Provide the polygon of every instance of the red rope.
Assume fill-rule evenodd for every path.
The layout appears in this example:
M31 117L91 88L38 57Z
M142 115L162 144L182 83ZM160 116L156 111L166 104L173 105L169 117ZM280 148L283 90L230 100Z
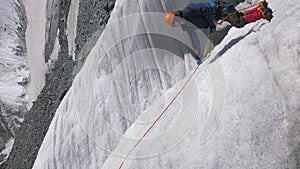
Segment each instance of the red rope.
M201 65L197 65L197 66L193 71L192 73L184 84L181 88L176 94L171 101L165 108L162 112L151 125L146 131L143 135L130 150L125 157L121 163L119 167L119 169L121 169L124 164L125 161L132 152L145 137L159 120L166 112L176 99L184 89L190 81L197 71L200 66ZM251 6L244 8L241 9L236 11L236 12L231 13L227 16L223 18L219 24L221 24L229 17L233 15L237 12L243 11L253 7L257 5L258 3ZM208 42L211 38L212 34L209 35ZM203 53L203 54L206 53L206 49ZM207 48L207 43L205 48Z
M200 66L201 65L197 65L197 66L193 71L191 75L189 77L185 83L177 93L171 101L158 117L156 119L152 124L146 131L143 135L131 149L123 160L119 167L119 169L121 169L124 163L124 162L132 152L137 146L144 138L154 126L165 113L168 109L173 103L183 90L190 81L195 74L198 69Z

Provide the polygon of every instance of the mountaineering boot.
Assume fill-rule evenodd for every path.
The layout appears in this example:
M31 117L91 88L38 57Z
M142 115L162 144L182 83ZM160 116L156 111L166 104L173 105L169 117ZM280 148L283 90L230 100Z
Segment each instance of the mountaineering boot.
M196 64L198 65L202 64L202 61L200 60L196 60Z
M266 0L262 0L259 4L260 4L265 7L267 7L268 6L268 2Z
M259 3L262 5L260 8L257 9L262 13L262 17L270 22L273 17L272 13L274 12L269 8L268 7L268 2L267 2L264 0Z

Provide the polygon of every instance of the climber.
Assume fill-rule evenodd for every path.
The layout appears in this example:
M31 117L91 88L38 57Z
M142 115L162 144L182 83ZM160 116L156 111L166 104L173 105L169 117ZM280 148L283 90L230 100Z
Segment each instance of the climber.
M169 12L165 14L164 20L166 24L172 27L181 27L183 31L186 31L190 37L197 56L194 56L198 65L202 63L201 59L205 56L200 56L200 44L195 33L195 28L209 28L211 32L216 30L218 31L224 29L227 25L231 25L238 28L242 28L247 24L258 20L263 18L270 22L273 16L272 14L272 10L268 7L268 3L264 0L259 3L255 8L242 12L237 11L232 4L226 3L221 0L215 0L211 2L205 2L191 3L186 7L182 10L178 10L175 12ZM218 24L220 20L226 21L226 23Z

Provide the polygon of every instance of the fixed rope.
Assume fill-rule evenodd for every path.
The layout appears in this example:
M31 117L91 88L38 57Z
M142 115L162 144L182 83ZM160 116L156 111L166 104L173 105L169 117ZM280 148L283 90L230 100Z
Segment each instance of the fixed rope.
M143 135L130 150L126 155L119 167L119 169L121 169L124 164L125 161L133 151L141 142L150 131L166 112L169 108L174 102L184 89L190 81L197 71L199 69L200 65L196 65L198 66L193 70L191 75L189 77L184 84L176 94L170 102L164 109L161 113L151 125L146 131ZM211 51L208 55L207 52L209 44L209 43L213 36L213 32L210 32L209 36L204 49L202 55L204 58L204 60L210 57ZM230 13L219 22L218 24L222 24L223 22L231 16L237 13L251 8L259 4L261 2L257 3L248 7L243 8L235 11L235 12ZM205 56L207 57L204 57Z
M181 88L176 94L171 101L162 112L156 119L152 124L146 131L143 135L131 149L126 156L120 165L119 169L121 169L125 161L131 153L144 138L150 131L159 120L165 113L173 103L183 90L190 81L194 75L197 71L200 66L201 65L197 65L197 66L193 71L191 75L189 77L185 83Z
M161 113L155 120L151 125L146 131L143 135L130 150L126 155L122 162L121 163L119 167L119 169L121 169L124 164L125 161L129 156L132 152L140 143L150 131L160 119L166 112L169 108L174 102L184 89L191 80L192 78L196 73L200 66L201 65L197 65L197 67L193 70L191 74L184 84L180 89L169 103L163 110ZM213 36L213 32L210 32L209 36L206 43L205 48L203 52L203 56L205 56L210 42ZM211 55L210 54L209 52L209 56L205 57L207 58Z

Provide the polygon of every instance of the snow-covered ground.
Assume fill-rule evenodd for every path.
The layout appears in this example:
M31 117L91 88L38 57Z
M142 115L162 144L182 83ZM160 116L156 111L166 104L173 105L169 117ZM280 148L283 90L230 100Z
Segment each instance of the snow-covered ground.
M25 55L25 46L24 41L22 35L22 29L24 29L25 20L20 20L20 16L22 16L22 5L16 0L6 0L0 2L0 121L0 164L6 159L13 145L13 136L14 130L23 120L23 114L26 110L25 105L27 101L25 97L26 89L25 87L28 81L29 73Z
M46 67L44 55L45 49L46 14L46 5L47 1L45 0L41 1L37 3L33 0L25 1L26 14L28 19L28 25L26 33L27 53L28 66L30 67L30 82L28 86L27 93L28 101L29 103L28 108L32 107L32 101L34 101L38 95L45 84L45 79ZM36 16L38 13L39 17Z
M19 25L19 18L15 10L16 6L15 3L17 3L16 0L9 0L1 2L0 6L1 10L0 11L0 101L4 103L11 106L18 106L22 105L22 101L25 100L19 97L25 93L23 86L19 84L27 79L29 75L27 68L26 61L26 57L18 55L16 53L17 46L19 45L19 39L17 33L17 29Z
M13 139L16 128L20 127L23 120L24 113L28 111L44 86L45 82L45 75L47 66L44 55L45 51L46 24L47 20L46 15L46 1L42 1L36 4L36 1L10 0L2 0L0 6L0 77L0 104L1 108L0 113L1 124L0 145L0 150L4 149L3 153L8 156L13 144ZM53 52L51 56L56 55L57 59L57 52ZM4 156L1 155L1 161ZM57 48L57 41L55 49Z
M68 36L69 52L72 57L73 55L73 60L75 60L75 47L76 49L75 40L76 36L77 22L78 12L79 4L79 0L73 0L72 2L71 0L70 11L68 17L68 21L67 32Z
M45 76L46 66L44 57L45 35L45 27L46 17L45 15L46 1L42 1L38 4L34 1L24 1L25 8L31 10L26 10L28 25L26 33L27 53L23 56L16 55L15 50L18 44L19 38L17 35L17 29L19 25L19 18L16 9L17 0L9 0L1 2L0 34L1 32L0 42L1 40L0 47L1 52L0 63L1 74L0 87L0 100L6 104L20 106L24 100L24 98L20 101L20 96L26 94L26 102L30 103L26 107L31 108L31 102L35 100L37 96L43 87L45 82ZM27 90L19 83L23 82L28 83ZM36 17L37 13L41 16Z
M75 79L71 88L63 100L53 120L34 164L34 168L101 168L106 169L117 168L124 161L123 168L137 169L144 168L179 168L290 168L294 169L299 168L300 123L300 78L300 36L299 32L300 24L300 2L273 0L269 2L271 8L275 10L274 17L271 23L263 20L248 25L241 29L232 28L225 39L214 50L210 59L199 68L192 81L141 143L130 154L128 159L124 158L136 142L167 105L196 66L186 46L191 46L188 36L179 29L169 28L163 24L163 12L185 7L190 1L130 0L132 1L118 0L107 27L88 57L83 67Z

